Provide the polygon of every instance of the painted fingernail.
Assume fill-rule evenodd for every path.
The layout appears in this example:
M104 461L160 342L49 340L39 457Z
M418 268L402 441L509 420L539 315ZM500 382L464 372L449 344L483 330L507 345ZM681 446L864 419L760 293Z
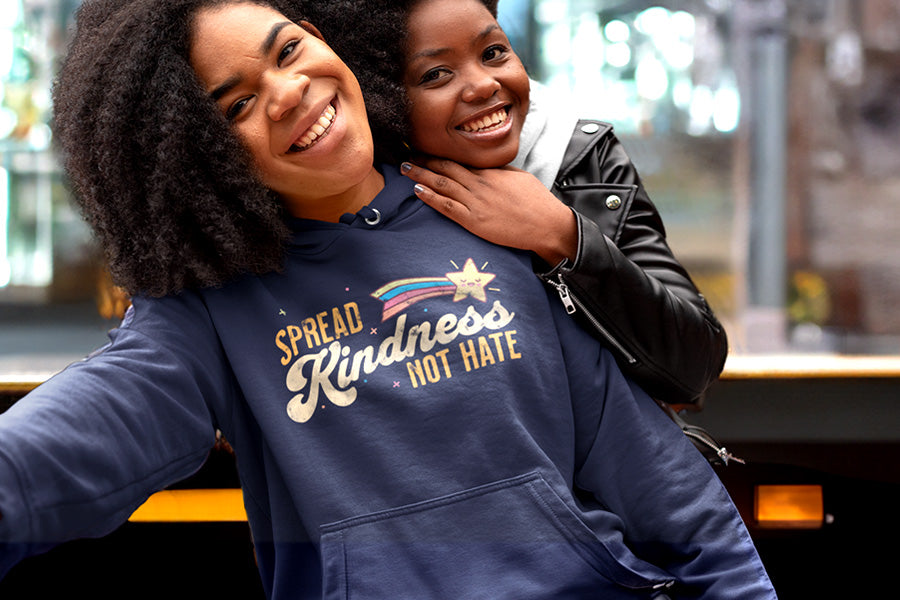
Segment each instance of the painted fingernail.
M414 187L415 192L417 193L421 193L425 191L425 187L420 184L416 184Z
M401 165L401 170L403 173L407 173L411 170L412 166L411 164L407 162L403 162Z

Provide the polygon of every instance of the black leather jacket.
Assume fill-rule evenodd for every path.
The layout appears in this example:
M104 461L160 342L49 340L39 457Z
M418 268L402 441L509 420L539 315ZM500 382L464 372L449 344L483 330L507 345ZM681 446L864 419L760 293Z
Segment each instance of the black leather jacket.
M576 212L579 234L579 247L574 265L567 260L539 276L557 288L566 307L614 351L621 368L655 398L671 403L698 403L704 391L721 373L727 353L727 335L687 273L668 247L662 220L643 187L636 170L609 124L597 121L579 120L551 192Z

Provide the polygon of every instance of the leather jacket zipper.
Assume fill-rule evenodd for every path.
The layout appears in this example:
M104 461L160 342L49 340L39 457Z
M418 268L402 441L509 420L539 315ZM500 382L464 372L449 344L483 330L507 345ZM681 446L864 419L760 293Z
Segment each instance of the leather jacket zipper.
M636 364L638 361L629 351L610 334L607 330L584 306L577 297L571 294L568 287L564 281L561 273L557 273L558 282L546 277L545 279L548 283L555 287L568 314L574 314L578 309L584 315L590 323L609 344L626 360L628 364Z

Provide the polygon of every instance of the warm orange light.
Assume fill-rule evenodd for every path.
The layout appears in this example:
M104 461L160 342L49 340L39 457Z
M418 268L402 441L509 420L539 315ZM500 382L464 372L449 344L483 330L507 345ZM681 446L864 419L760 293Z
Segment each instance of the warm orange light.
M823 490L821 485L757 485L755 499L755 519L760 527L773 528L820 528L824 521L824 513Z
M155 493L133 513L129 520L133 522L198 522L247 521L241 489L188 489L186 490L167 490Z

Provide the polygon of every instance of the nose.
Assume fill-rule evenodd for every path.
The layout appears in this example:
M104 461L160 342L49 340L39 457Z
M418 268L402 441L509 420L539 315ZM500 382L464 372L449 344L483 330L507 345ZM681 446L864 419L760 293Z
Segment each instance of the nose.
M281 121L291 110L300 105L305 94L308 89L310 81L309 77L302 73L281 71L267 73L264 85L269 91L266 109L269 118L275 121Z
M468 76L465 86L462 92L462 100L466 102L475 102L487 99L491 97L501 89L501 83L489 72L483 68L479 67L472 70Z

